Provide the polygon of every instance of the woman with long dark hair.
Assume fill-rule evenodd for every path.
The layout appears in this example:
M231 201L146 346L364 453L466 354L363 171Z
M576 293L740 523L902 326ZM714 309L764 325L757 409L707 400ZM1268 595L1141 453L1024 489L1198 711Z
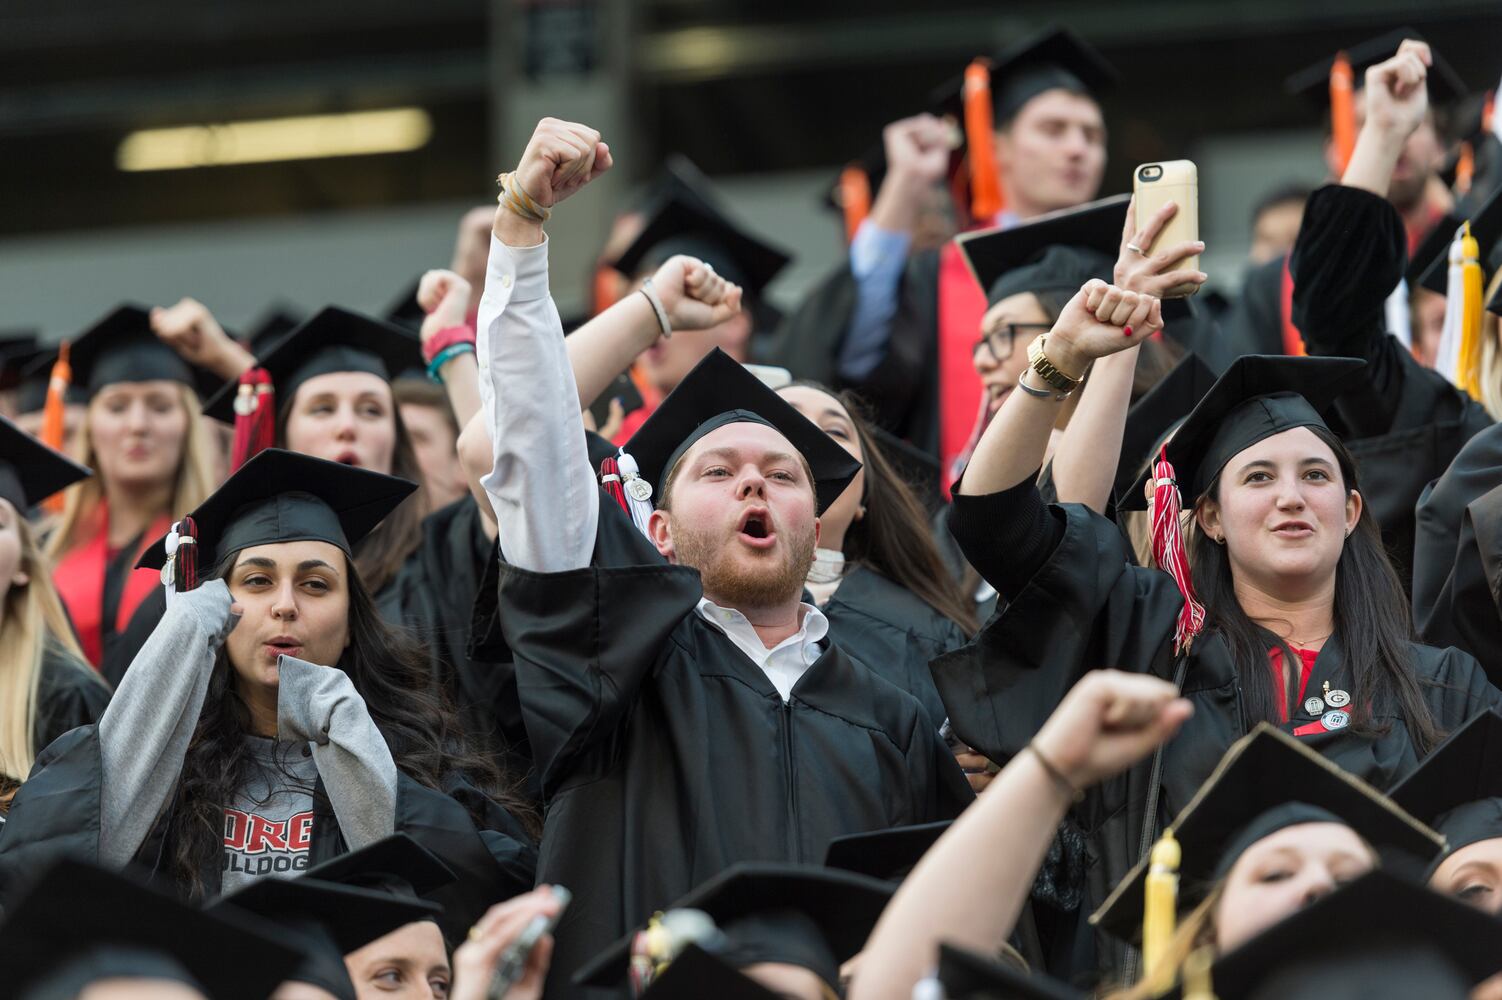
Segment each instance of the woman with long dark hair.
M1164 820L1185 803L1228 743L1261 720L1283 727L1358 776L1381 786L1414 766L1446 730L1501 698L1472 657L1412 643L1405 596L1383 549L1349 454L1318 413L1351 383L1361 361L1317 358L1241 358L1217 381L1169 442L1155 471L1155 552L1168 573L1135 567L1117 526L1077 505L1043 507L1032 480L1057 409L1091 361L1126 348L1160 324L1158 300L1091 281L1068 305L989 430L958 487L953 530L971 561L1009 603L965 650L936 665L934 675L959 735L993 759L1008 759L1028 740L1080 674L1102 663L1175 680L1196 707L1182 734L1156 761L1099 787L1073 813L1102 862L1088 871L1087 899L1096 902L1139 856ZM1174 496L1182 495L1193 517L1179 517ZM1193 530L1187 557L1177 536Z
M856 397L849 392L837 394L812 382L796 382L779 390L779 395L864 465L848 489L822 514L820 544L805 585L830 622L830 635L851 655L884 678L916 696L938 726L946 716L928 670L929 660L963 644L977 627L973 605L947 571L926 524L926 514L913 489L898 472L877 441Z
M193 514L198 541L170 535L146 554L145 565L173 569L180 588L98 724L77 731L50 747L15 802L0 850L0 862L9 873L53 851L79 849L109 866L141 865L189 897L211 896L270 874L288 874L398 831L409 831L459 873L449 916L462 921L471 909L530 886L533 851L525 824L497 803L512 803L496 766L470 748L451 707L431 692L424 655L380 618L351 554L356 543L412 493L411 482L271 448L248 463ZM188 554L196 550L211 579L193 590ZM57 809L62 794L77 806Z

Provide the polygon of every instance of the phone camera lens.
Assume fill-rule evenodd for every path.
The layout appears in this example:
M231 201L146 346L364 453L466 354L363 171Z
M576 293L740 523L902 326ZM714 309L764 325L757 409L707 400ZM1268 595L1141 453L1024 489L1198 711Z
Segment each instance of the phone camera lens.
M1141 168L1139 172L1139 178L1143 181L1153 181L1159 178L1162 173L1162 167L1155 165L1149 165Z

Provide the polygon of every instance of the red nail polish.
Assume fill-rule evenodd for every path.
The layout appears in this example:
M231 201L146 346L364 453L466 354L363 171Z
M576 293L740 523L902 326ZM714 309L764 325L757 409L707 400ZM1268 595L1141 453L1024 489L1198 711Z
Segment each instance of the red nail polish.
M1128 326L1124 328L1124 337L1132 337L1132 327Z

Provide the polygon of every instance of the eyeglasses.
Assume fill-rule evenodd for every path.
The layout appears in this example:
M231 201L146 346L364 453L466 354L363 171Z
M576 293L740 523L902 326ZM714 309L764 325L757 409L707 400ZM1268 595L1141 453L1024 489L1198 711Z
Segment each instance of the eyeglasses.
M978 358L983 349L989 351L993 359L998 362L1005 361L1012 355L1018 335L1036 332L1045 332L1051 328L1051 324L1038 322L1025 323L1003 323L983 334L973 347L972 359Z

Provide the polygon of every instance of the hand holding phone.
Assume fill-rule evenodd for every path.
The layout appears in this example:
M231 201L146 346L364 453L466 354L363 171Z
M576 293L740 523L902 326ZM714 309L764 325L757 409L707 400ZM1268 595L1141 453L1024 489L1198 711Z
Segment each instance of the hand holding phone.
M1199 240L1197 166L1189 159L1141 164L1134 172L1135 221L1129 219L1129 226L1135 225L1135 231L1141 234L1155 216L1171 201L1177 208L1146 245L1128 244L1128 248L1147 258L1180 244ZM1160 298L1182 298L1196 294L1200 283L1187 281L1161 291ZM1199 257L1196 253L1172 264L1171 270L1199 271Z

